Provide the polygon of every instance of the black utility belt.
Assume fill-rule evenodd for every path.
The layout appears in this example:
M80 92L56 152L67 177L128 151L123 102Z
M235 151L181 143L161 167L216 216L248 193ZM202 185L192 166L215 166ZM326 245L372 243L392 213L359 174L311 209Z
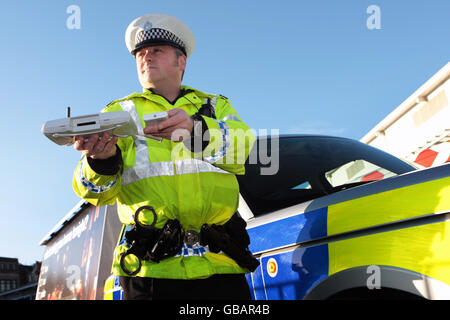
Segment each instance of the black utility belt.
M192 230L184 230L178 219L168 220L162 229L154 227L157 220L157 216L153 207L149 206L143 206L136 211L134 218L135 222L131 229L125 232L125 239L129 246L128 250L121 254L120 265L124 272L130 276L136 275L140 270L142 266L142 260L151 261L158 263L162 260L176 255L182 248L184 243L187 245L192 245L198 243L202 246L208 246L210 251L214 253L223 252L233 259L241 267L246 268L252 272L258 267L259 262L251 253L248 249L250 241L246 228L246 223L236 212L224 225L208 224L204 224L201 228L200 233ZM144 225L139 222L139 215L143 209L152 211L154 217L152 225ZM129 255L133 255L137 257L139 262L138 268L133 271L129 270L125 265L124 260Z

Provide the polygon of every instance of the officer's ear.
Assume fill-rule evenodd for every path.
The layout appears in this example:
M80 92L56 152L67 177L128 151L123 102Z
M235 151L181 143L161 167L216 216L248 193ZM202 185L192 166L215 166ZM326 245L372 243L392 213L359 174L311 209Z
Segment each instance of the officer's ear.
M180 66L180 68L183 72L184 73L186 69L187 61L187 59L186 55L182 54L184 55L182 55L178 57L178 61Z
M179 49L174 47L174 51L176 56L177 62L177 64L182 72L181 80L183 79L186 68L187 62L187 58L185 54Z

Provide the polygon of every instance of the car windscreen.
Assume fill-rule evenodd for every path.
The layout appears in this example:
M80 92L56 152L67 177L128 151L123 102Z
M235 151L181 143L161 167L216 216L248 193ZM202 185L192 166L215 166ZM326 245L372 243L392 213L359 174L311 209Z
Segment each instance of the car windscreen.
M284 136L259 138L255 144L246 163L246 174L238 177L241 193L255 216L281 209L348 188L372 181L383 179L399 174L415 170L412 166L389 154L355 140L344 138L320 136Z

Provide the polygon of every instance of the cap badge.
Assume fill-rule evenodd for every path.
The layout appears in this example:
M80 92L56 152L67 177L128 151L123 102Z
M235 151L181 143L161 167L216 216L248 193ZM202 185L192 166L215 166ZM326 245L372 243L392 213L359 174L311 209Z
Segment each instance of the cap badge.
M148 31L152 29L152 23L149 21L147 21L144 25L143 27L144 31Z

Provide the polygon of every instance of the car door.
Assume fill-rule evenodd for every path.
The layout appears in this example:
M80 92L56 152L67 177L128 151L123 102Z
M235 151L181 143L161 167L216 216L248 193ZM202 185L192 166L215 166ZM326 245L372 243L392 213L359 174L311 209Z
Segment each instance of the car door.
M253 290L254 298L258 300L265 299L273 300L302 299L309 289L328 275L328 248L326 243L322 243L318 240L326 236L326 208L305 212L309 202L307 202L281 211L252 219L247 222L248 230L251 240L250 249L260 261L260 267L247 277Z
M246 166L246 174L238 177L241 195L239 209L240 214L247 220L247 229L251 239L250 250L260 260L260 265L253 273L246 275L255 299L302 299L311 288L328 276L329 263L328 257L327 220L328 204L322 199L330 199L329 203L336 203L340 201L339 195L340 191L389 176L414 170L414 168L387 154L351 139L316 136L288 136L276 138L280 140L273 144L273 139L259 139L250 156ZM277 172L266 176L261 169L264 165L278 168ZM275 164L266 160L277 151L277 156L270 158L280 162ZM265 160L263 164L257 161L252 164L252 160L262 156ZM278 146L278 150L273 149L273 145ZM373 172L382 172L382 176Z

